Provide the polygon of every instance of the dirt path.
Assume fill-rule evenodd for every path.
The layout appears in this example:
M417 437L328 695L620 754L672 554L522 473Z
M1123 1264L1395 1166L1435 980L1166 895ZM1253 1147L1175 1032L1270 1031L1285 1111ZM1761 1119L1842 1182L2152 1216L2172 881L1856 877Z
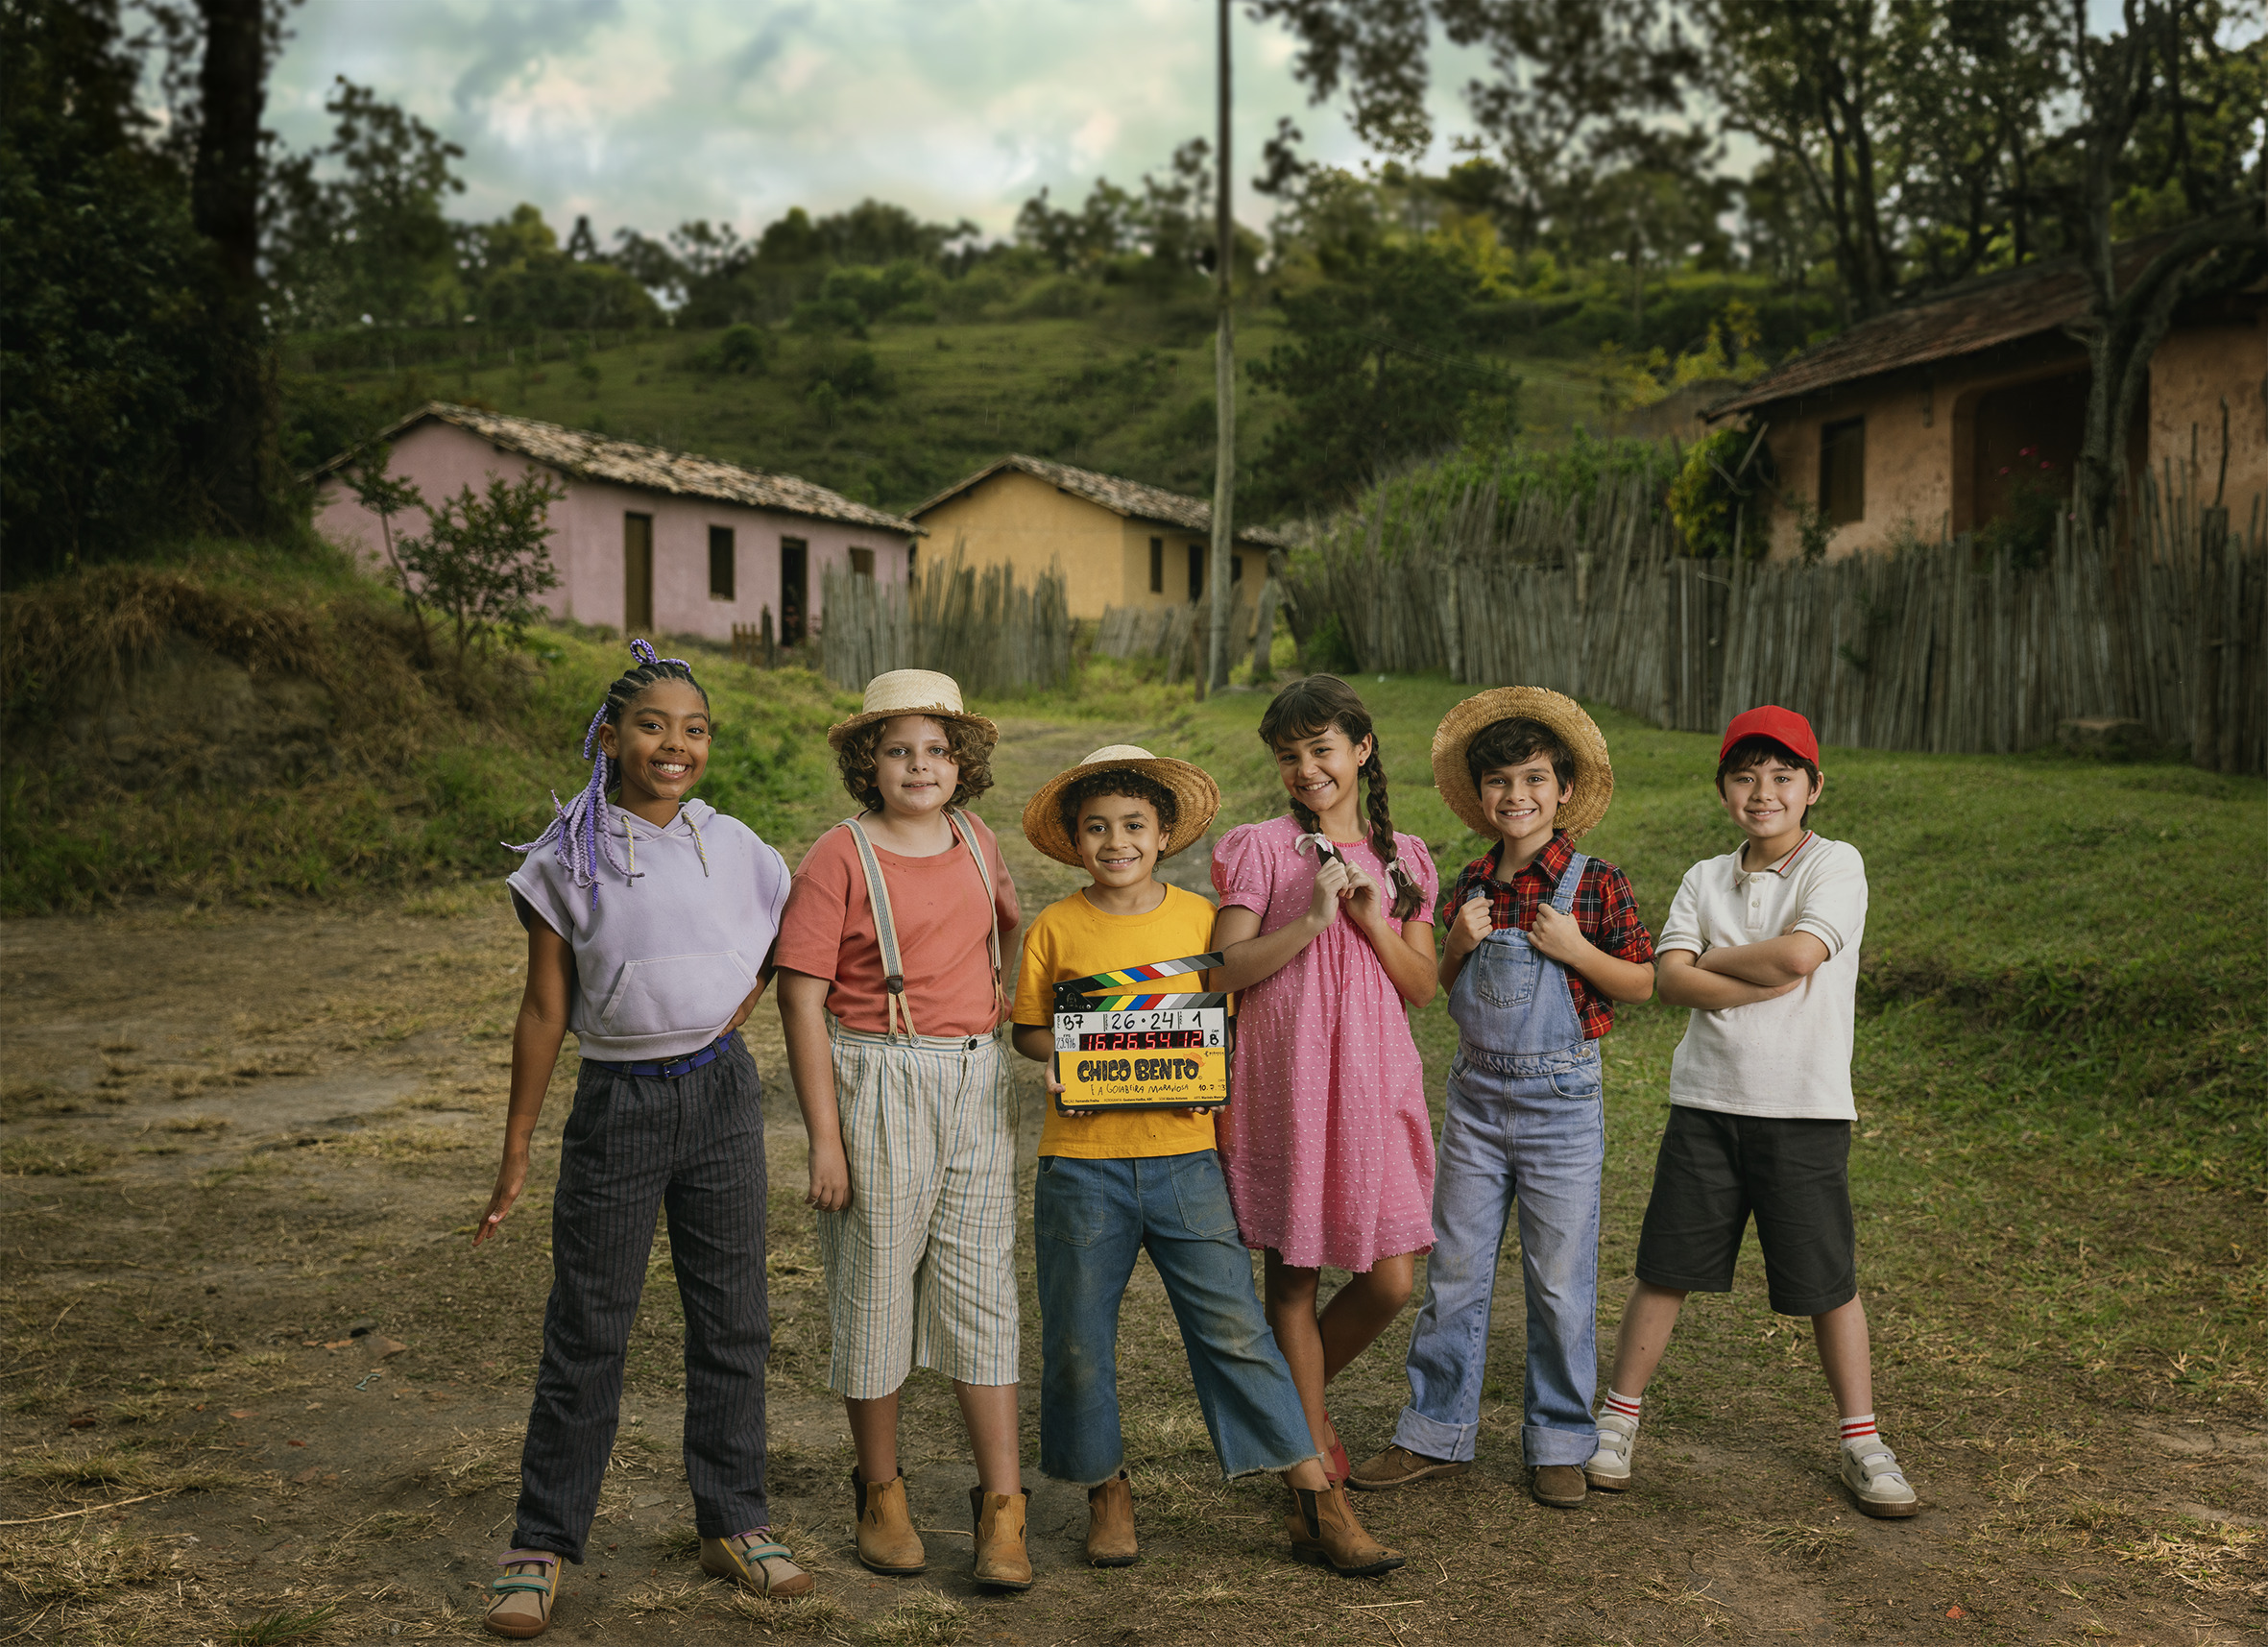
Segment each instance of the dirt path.
M489 1557L506 1536L548 1269L545 1193L533 1193L503 1242L476 1255L464 1241L492 1175L521 941L495 890L474 888L356 915L292 909L13 922L0 935L7 1078L0 1229L9 1263L0 1506L0 1640L199 1642L292 1637L295 1625L340 1642L474 1638ZM1507 1251L1480 1468L1459 1481L1360 1503L1371 1525L1413 1559L1383 1583L1347 1585L1284 1562L1273 1485L1218 1483L1155 1272L1138 1269L1121 1364L1146 1561L1122 1573L1078 1565L1082 1495L1031 1474L1036 1590L1018 1600L979 1598L965 1581L968 1471L947 1386L923 1373L908 1387L905 1460L932 1563L925 1581L878 1581L850 1560L840 1408L823 1393L825 1318L803 1186L803 1145L768 1005L750 1025L772 1102L773 1490L789 1539L822 1578L822 1603L787 1611L738 1602L689 1562L690 1508L677 1461L680 1320L663 1236L632 1352L623 1429L589 1563L571 1575L553 1635L566 1642L723 1643L765 1630L844 1641L1243 1642L2136 1641L2191 1646L2258 1638L2268 1438L2198 1411L2081 1412L2026 1387L1951 1386L1901 1441L1930 1506L1909 1524L1869 1522L1834 1490L1801 1356L1725 1332L1691 1348L1725 1365L1651 1431L1643 1490L1558 1514L1527 1500L1517 1464L1520 1303L1516 1252ZM1016 726L1001 792L1015 796L1122 728ZM1399 1401L1399 1328L1346 1381L1342 1417L1375 1445ZM992 805L1030 912L1076 879L1030 853ZM569 1057L545 1119L535 1184L545 1184L573 1076ZM1023 1138L1027 1169L1040 1095L1027 1080ZM2138 1505L2168 1532L2134 1540ZM1192 852L1180 878L1202 887L1204 854Z

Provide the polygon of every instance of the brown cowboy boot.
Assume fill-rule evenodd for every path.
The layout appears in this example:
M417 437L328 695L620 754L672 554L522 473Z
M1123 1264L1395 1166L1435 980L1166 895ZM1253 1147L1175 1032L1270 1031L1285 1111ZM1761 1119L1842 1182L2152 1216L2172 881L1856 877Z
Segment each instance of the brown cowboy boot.
M1025 1546L1025 1517L1028 1493L988 1494L980 1486L969 1490L975 1532L974 1583L989 1587L1021 1591L1030 1588L1034 1576Z
M1294 1560L1330 1567L1341 1577L1372 1577L1402 1566L1407 1560L1401 1553L1380 1545L1366 1534L1356 1519L1344 1486L1320 1490L1291 1488L1293 1501L1286 1515L1286 1527Z
M882 1484L864 1483L855 1466L852 1475L857 1511L857 1541L858 1558L870 1570L888 1575L917 1574L926 1569L926 1552L910 1521L903 1473Z
M1089 1490L1090 1527L1084 1551L1091 1565L1098 1567L1121 1567L1133 1564L1138 1559L1138 1542L1135 1529L1129 1481L1123 1469L1117 1476Z

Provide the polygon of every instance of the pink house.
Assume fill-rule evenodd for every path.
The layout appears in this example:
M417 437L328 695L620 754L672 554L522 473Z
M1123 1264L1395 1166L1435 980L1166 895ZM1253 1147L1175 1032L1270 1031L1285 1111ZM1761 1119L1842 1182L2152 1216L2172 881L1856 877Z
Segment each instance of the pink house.
M908 577L917 524L803 480L484 410L434 400L376 437L392 446L391 474L413 481L429 500L455 496L464 485L483 492L491 479L548 471L567 495L550 510L552 559L562 580L546 603L553 616L634 633L679 634L730 642L735 623L756 627L768 610L781 642L791 644L818 623L824 568L846 565L853 572L897 581ZM314 524L326 538L383 565L380 521L361 506L342 475L356 454L336 456L306 476L318 487ZM397 521L397 530L422 531L422 516Z

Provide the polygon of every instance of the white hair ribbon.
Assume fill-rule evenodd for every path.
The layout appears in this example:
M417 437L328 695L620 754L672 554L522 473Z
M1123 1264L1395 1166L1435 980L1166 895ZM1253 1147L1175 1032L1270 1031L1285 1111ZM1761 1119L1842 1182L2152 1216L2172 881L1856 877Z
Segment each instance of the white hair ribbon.
M1335 844L1326 835L1319 833L1309 833L1298 836L1295 841L1295 851L1304 853L1312 851L1316 855L1319 864L1325 858L1340 856Z

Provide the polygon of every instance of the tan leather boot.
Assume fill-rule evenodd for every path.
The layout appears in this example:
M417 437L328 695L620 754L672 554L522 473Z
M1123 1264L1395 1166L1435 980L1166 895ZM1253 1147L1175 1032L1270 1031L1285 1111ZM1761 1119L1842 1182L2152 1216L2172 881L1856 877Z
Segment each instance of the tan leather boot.
M1133 1564L1138 1559L1138 1542L1134 1524L1130 1484L1123 1469L1115 1478L1089 1490L1090 1527L1084 1551L1091 1565L1098 1567L1121 1567Z
M858 1560L873 1571L892 1575L918 1574L926 1569L926 1552L910 1521L903 1473L882 1484L864 1483L855 1466L852 1475L857 1510L857 1539Z
M1004 1495L985 1492L980 1486L969 1490L975 1532L974 1583L989 1587L1016 1590L1029 1589L1034 1579L1025 1545L1026 1491Z
M1326 1565L1342 1577L1372 1577L1402 1566L1407 1560L1401 1553L1380 1545L1366 1534L1356 1519L1344 1486L1322 1490L1291 1489L1293 1502L1286 1514L1286 1527L1294 1559L1313 1564Z

